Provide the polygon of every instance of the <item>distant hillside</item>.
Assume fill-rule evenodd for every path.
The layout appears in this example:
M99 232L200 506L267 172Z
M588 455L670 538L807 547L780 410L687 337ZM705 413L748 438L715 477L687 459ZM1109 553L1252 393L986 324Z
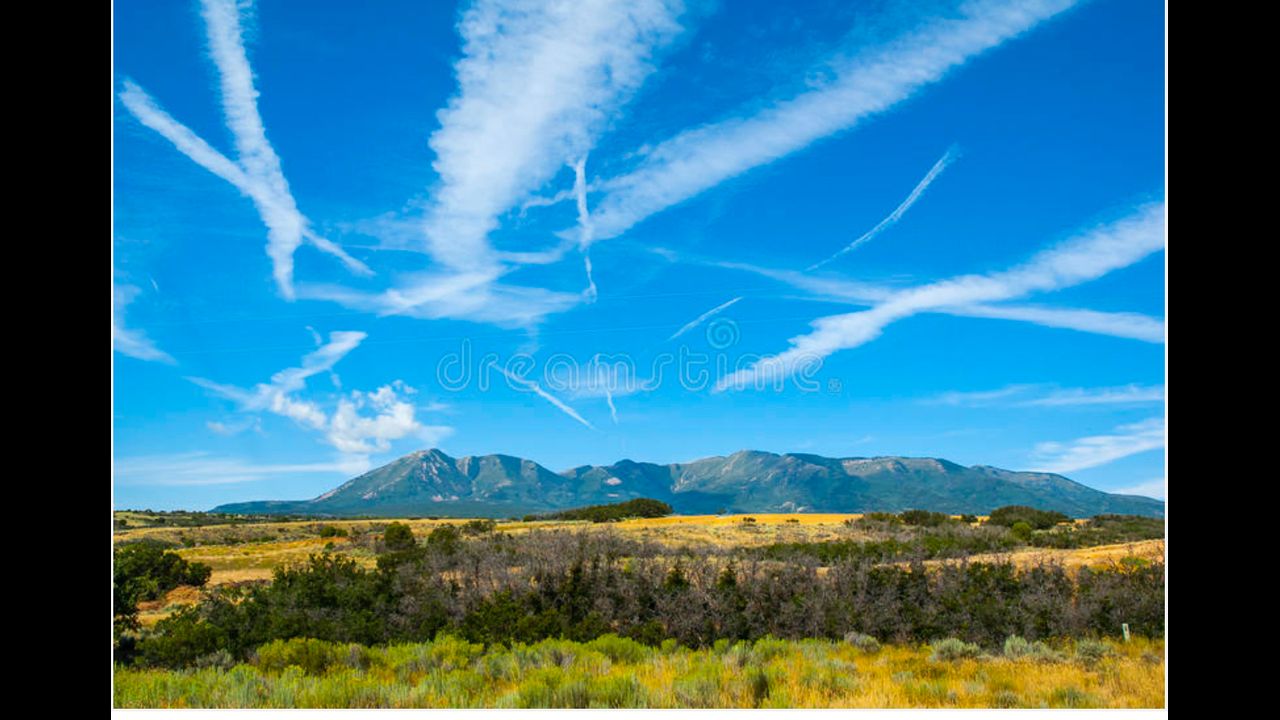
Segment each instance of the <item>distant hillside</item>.
M897 457L843 458L747 451L680 464L661 465L624 460L609 466L581 466L557 474L530 460L503 455L470 456L456 459L434 449L412 453L353 479L316 498L302 501L260 501L220 505L213 512L331 515L495 517L540 513L644 497L668 502L680 514L730 512L837 512L898 511L919 508L942 512L983 514L1003 505L1027 505L1080 517L1106 513L1164 516L1164 502L1145 497L1104 493L1055 474L1010 471L983 465L965 467L942 459Z

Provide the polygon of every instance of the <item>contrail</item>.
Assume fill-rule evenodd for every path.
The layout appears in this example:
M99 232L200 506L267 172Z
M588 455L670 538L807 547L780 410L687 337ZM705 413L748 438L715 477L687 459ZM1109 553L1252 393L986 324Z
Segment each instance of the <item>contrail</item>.
M587 186L585 176L586 155L573 165L575 180L573 191L576 201L579 226L579 247L583 254L584 267L589 286L584 292L588 302L594 302L598 296L597 288L593 278L589 249L592 240L593 232L590 214L587 202Z
M496 364L491 362L491 366L497 369L511 381L532 391L577 421L590 429L595 430L594 426L580 415L571 407L542 389L536 382L515 376Z
M914 188L905 200L891 213L869 231L865 233L847 246L828 258L808 267L807 270L812 271L838 258L864 244L897 222L911 207L919 198L927 188L957 156L957 149L952 145L931 168L925 176Z
M741 300L743 297L735 297L735 298L704 313L678 330L678 331L668 338L668 341L673 340L697 326L709 318L726 309Z

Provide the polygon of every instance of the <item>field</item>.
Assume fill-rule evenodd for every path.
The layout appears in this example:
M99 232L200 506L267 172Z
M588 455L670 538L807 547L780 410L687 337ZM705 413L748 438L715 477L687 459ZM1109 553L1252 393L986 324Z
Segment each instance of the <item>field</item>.
M1010 659L999 655L951 660L933 659L928 646L893 646L867 651L848 643L819 640L788 641L769 639L696 650L675 647L651 648L612 636L585 643L558 640L486 648L449 637L430 643L372 649L336 647L332 655L309 668L301 665L282 666L284 652L263 649L256 664L186 671L118 670L114 696L117 707L409 708L596 707L635 708L905 708L910 707L1019 708L1161 707L1164 694L1163 642L1142 640L1108 644L1105 656L1095 661L1077 654L1075 648L1063 645L1055 659Z
M463 591L417 642L373 640L404 632L384 630L356 643L344 641L343 622L316 633L330 641L283 639L203 656L116 666L115 703L120 707L1163 707L1164 682L1163 601L1152 581L1129 578L1163 566L1164 542L1159 524L1076 522L1012 539L1008 530L952 518L937 527L914 527L853 514L775 514L661 517L599 524L583 521L484 522L453 519L308 520L192 523L176 527L136 513L114 535L118 548L144 540L161 542L185 560L212 568L205 590L182 586L138 605L139 633L178 632L162 621L210 596L207 591L267 589L276 571L333 579L334 570L308 564L318 555L350 561L352 583L398 568L399 577L436 578L403 591L415 601ZM1087 604L1093 616L1051 620L1055 631L1021 610L1016 621L981 616L1003 611L973 608L985 631L947 609L921 627L895 625L893 609L879 619L878 639L844 629L844 620L840 604L839 592L878 567L897 568L902 579L921 572L944 578L936 591L983 599L985 590L947 589L983 566L1008 568L1008 580L992 580L981 570L977 581L1034 599L1037 573L1058 573L1054 593L1086 568L1097 573L1092 582L1115 599L1059 601ZM660 631L633 625L625 633L547 592L575 587L573 577L594 558L612 558L626 580L659 593ZM717 617L726 587L745 591L737 606L746 622L735 639L682 622L685 614ZM417 541L414 551L389 552L382 538L393 521L408 526ZM493 602L529 583L544 587L508 611ZM1128 642L1113 617L1136 625ZM1141 599L1117 583L1145 583ZM600 591L584 590L585 603L598 602ZM298 608L307 618L330 610ZM795 612L786 606L785 593L795 593ZM970 646L938 635L978 640ZM590 581L614 587L608 574ZM724 587L726 572L739 578Z

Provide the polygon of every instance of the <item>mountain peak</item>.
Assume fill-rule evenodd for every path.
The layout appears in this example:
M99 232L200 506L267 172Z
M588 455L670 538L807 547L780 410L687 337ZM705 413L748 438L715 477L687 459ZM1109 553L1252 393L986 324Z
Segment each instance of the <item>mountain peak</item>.
M1002 505L1028 505L1081 517L1105 512L1163 516L1163 502L1148 498L1107 494L1052 473L1018 472L982 465L967 467L939 458L891 456L834 458L811 454L740 450L726 457L715 456L684 463L661 465L625 459L608 466L584 465L557 474L531 460L500 454L453 458L437 448L416 451L357 477L310 501L221 505L217 511L354 515L507 516L648 497L670 503L680 513L717 512L722 509L746 512L841 512L896 511L917 508L942 512L982 514Z

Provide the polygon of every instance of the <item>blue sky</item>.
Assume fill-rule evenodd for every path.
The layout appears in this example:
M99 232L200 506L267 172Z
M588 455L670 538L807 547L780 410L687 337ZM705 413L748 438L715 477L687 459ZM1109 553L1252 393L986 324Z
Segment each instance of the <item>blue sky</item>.
M117 507L201 508L244 499L307 499L403 453L434 446L456 456L497 452L528 457L556 470L623 459L674 462L747 449L846 456L911 455L1063 474L1097 488L1164 497L1164 12L1156 0L921 2L603 2L335 2L115 2L114 231L114 497Z

